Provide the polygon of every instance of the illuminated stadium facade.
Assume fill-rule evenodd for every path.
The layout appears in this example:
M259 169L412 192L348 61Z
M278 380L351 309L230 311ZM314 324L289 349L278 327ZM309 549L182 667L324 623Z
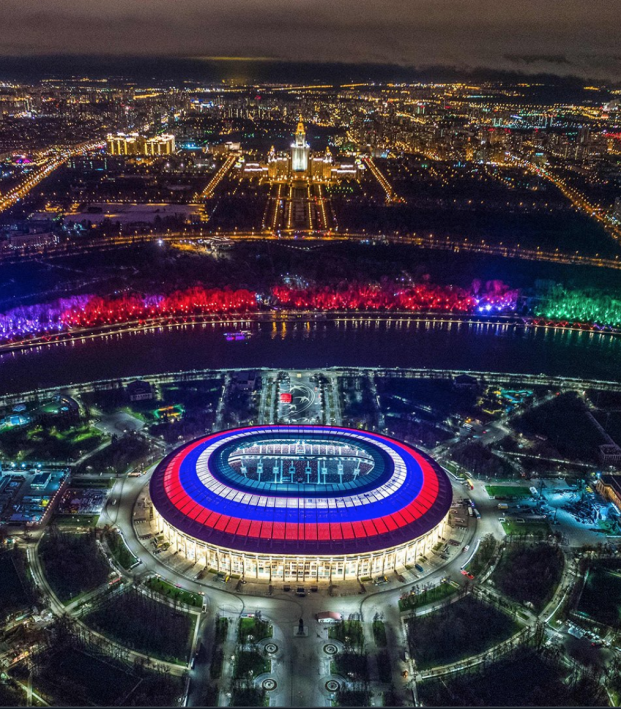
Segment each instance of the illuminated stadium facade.
M173 549L193 561L216 571L234 574L251 581L327 581L373 577L413 563L429 551L443 535L452 499L451 485L445 473L433 460L406 444L378 434L337 427L309 426L259 426L219 432L180 447L157 465L149 487L158 531L170 542Z

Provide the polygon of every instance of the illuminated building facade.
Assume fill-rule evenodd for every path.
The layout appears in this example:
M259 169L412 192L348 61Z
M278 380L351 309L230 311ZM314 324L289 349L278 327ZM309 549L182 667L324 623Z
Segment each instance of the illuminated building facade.
M148 156L167 155L174 154L175 150L175 139L173 135L169 134L163 134L150 138L146 138L137 133L126 134L122 133L110 134L107 137L107 149L110 154L115 155L141 155Z
M267 172L267 176L270 182L326 183L344 177L357 178L359 166L357 161L347 165L335 164L331 151L327 147L324 154L313 154L306 140L306 131L301 119L294 135L294 139L289 152L277 152L273 146L268 154L267 165L263 164L263 170Z
M309 154L310 150L309 145L306 141L306 132L302 120L300 120L297 127L294 138L294 142L291 146L291 169L294 174L308 176L309 162Z
M157 136L150 138L145 141L145 155L170 155L175 153L175 137L170 134L162 134Z
M621 475L603 475L597 480L596 487L598 493L615 505L620 512L621 510Z
M258 426L215 433L180 447L159 464L151 479L150 488L158 534L163 534L177 553L198 564L220 572L238 574L245 579L260 581L287 580L327 582L380 575L414 563L429 552L444 534L452 498L451 484L443 470L432 459L406 444L378 434L338 427L308 426Z

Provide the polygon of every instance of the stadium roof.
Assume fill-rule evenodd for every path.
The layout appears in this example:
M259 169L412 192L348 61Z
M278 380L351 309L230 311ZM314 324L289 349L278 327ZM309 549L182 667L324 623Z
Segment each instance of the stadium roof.
M426 455L406 444L378 434L338 427L306 426L259 426L220 432L192 441L173 452L158 465L151 479L150 492L155 507L165 520L181 532L204 542L242 552L265 554L317 555L357 554L389 548L422 536L436 526L448 512L452 498L451 485L444 471ZM241 475L228 464L228 456L242 444L288 440L292 441L320 442L354 446L364 451L374 460L370 473L342 483L311 483L258 481Z

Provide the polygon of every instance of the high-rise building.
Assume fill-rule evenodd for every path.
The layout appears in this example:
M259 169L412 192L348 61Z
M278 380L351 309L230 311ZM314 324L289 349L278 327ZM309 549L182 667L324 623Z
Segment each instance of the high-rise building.
M277 154L273 146L272 147L268 156L268 177L272 180L286 180L289 176L291 157L287 154Z
M126 133L119 133L115 134L108 134L107 139L107 148L109 153L113 155L131 155L140 153L138 144L141 139L138 133L124 134Z
M148 139L136 133L127 134L121 133L109 134L107 137L107 144L108 152L113 155L168 155L175 153L175 139L173 135L169 134L162 134Z
M294 173L307 173L309 162L309 146L306 140L306 135L304 125L300 116L300 118L294 138L294 142L291 147L291 168Z
M165 155L174 154L175 150L175 137L170 134L163 134L147 139L145 142L145 155Z
M333 158L330 150L327 147L324 155L313 155L311 158L311 176L314 181L323 181L328 182L332 179Z

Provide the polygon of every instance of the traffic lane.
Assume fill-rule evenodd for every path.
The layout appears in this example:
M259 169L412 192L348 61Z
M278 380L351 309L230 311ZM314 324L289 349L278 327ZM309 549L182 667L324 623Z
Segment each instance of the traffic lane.
M190 676L190 681L187 704L189 706L204 706L206 696L206 691L211 679L210 670L210 653L207 648L212 648L213 644L214 629L214 623L211 615L205 615L201 620L198 635L198 640L193 665L189 672Z

